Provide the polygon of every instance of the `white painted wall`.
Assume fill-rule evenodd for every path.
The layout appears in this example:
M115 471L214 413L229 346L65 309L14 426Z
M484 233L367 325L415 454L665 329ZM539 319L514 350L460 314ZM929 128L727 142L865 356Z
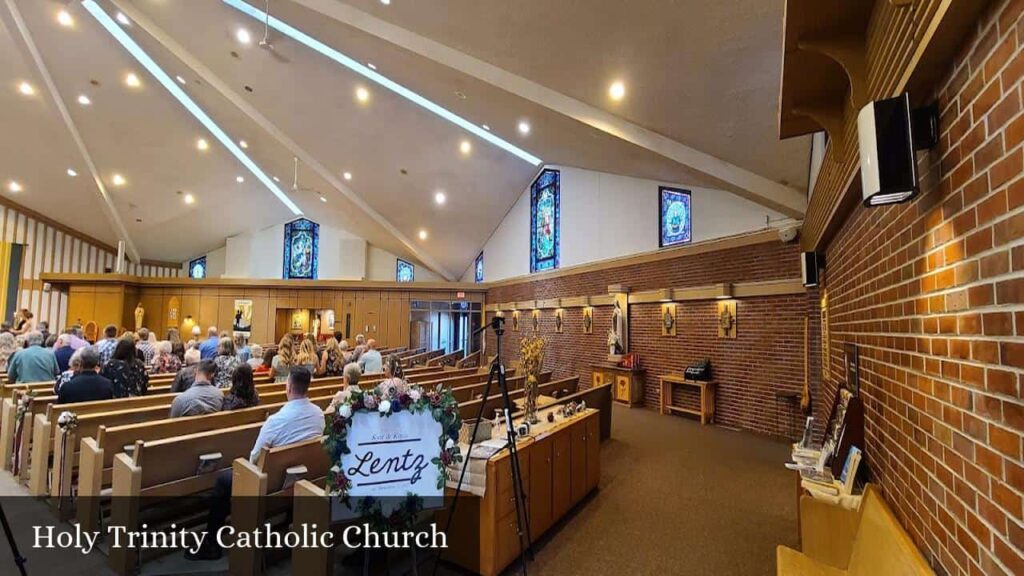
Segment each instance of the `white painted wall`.
M691 190L692 228L692 242L698 242L763 229L771 219L772 223L785 220L785 216L728 192L673 183L653 181L569 167L551 166L561 172L560 225L560 268L589 263L658 249L658 186L663 185ZM529 188L523 193L484 246L484 280L493 281L529 274L529 236L530 224ZM471 262L461 279L470 282L474 280Z
M219 278L225 276L227 251L226 247L222 247L206 254L207 260L207 278Z
M373 245L368 245L366 262L367 280L376 281L395 281L397 268L397 255ZM445 279L423 266L413 263L415 267L414 274L414 282L445 282Z

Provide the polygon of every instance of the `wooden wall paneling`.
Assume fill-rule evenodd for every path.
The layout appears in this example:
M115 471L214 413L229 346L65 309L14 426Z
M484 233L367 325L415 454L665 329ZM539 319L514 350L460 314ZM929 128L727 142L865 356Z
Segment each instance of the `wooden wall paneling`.
M400 311L398 319L399 327L399 346L406 346L410 345L410 301L407 294L400 302Z
M207 329L211 326L215 326L219 329L222 327L217 324L219 309L219 296L216 290L205 290L200 293L199 306L199 313L196 322L199 325L202 332L202 338L205 338Z
M95 299L95 308L93 312L93 319L97 324L100 331L108 324L113 324L119 327L124 326L123 317L124 296L123 287L119 286L100 286L96 288Z
M79 323L83 326L95 317L95 286L85 286L71 286L68 291L67 316L67 323L72 324Z
M180 333L185 316L182 303L182 290L173 288L164 288L161 295L162 324L161 333L157 336L162 339L166 338L167 332L170 328L177 328L179 331L179 336L186 342L189 335ZM172 307L176 307L176 313L172 318L171 313Z
M191 337L190 329L186 325L186 320L191 317L193 325L201 327L200 320L201 299L199 288L184 288L180 297L181 307L179 323L179 327L182 331L181 337L186 343Z
M274 328L276 320L275 314L270 305L269 290L256 290L246 289L244 297L253 300L252 332L249 340L254 343L265 344L273 341L275 335Z
M161 289L156 290L144 290L139 292L135 303L128 301L128 305L132 308L132 314L131 321L134 325L134 305L141 303L144 310L143 325L156 334L158 339L163 339L165 334L166 316L166 310Z
M390 335L388 318L390 309L389 304L392 293L388 292L382 292L380 296L380 302L377 320L378 321L375 339L376 338L381 348L388 347Z
M345 336L351 346L355 346L354 338L359 331L359 321L355 298L355 292L349 291L343 292L343 311L340 317L340 321L342 324L342 331L345 332ZM346 316L348 321L346 326Z
M220 331L232 331L234 316L234 299L243 297L242 292L228 289L222 289L218 296L217 325Z
M388 317L388 347L394 347L407 345L407 340L403 342L402 334L403 318L403 302L406 302L404 293L392 292L387 303ZM406 326L405 332L407 333L408 314L406 313L404 317Z

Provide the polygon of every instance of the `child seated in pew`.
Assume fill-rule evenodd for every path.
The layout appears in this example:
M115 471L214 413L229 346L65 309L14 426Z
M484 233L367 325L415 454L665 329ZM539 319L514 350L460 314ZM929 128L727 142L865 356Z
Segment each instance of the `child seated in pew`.
M307 395L312 377L311 371L304 367L298 366L291 369L286 382L286 395L288 399L284 407L269 417L262 426L250 456L250 461L255 463L263 447L271 448L299 442L319 437L323 434L325 423L324 414L318 406L310 401ZM202 547L195 553L188 551L185 555L185 559L196 561L214 560L220 558L224 552L217 542L217 533L225 524L231 508L232 470L221 471L210 497L210 510L207 522L207 537L203 539Z
M195 372L195 379L191 386L173 400L170 411L170 417L175 418L185 416L192 416L213 413L221 410L224 400L224 394L212 384L213 379L217 371L217 367L213 360L202 360Z
M230 391L224 398L222 409L226 411L252 407L258 405L259 401L259 397L254 385L252 368L248 363L240 364L234 371L231 378L231 387Z

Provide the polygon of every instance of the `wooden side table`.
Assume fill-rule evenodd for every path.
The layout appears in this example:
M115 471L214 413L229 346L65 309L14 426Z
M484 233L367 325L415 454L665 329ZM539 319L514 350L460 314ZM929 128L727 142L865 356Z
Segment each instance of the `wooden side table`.
M644 378L644 368L628 368L606 364L593 364L592 369L592 386L597 387L607 383L614 383L612 391L613 401L626 406L632 407L643 403Z
M660 393L660 405L662 414L667 414L678 412L696 415L700 417L701 424L713 423L715 406L714 395L715 391L714 382L691 380L679 375L669 375L661 378ZM700 403L698 410L672 405L672 390L678 385L687 386L698 388L700 395Z

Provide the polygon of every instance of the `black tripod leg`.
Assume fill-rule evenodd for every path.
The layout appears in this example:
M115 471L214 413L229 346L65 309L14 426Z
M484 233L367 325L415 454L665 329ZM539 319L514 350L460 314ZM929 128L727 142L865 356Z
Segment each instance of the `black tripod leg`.
M519 559L521 563L523 576L527 574L527 558L525 552L529 552L532 559L532 549L527 508L525 498L525 492L522 486L522 478L514 429L512 419L512 405L509 395L503 366L499 371L499 388L503 398L504 410L511 462L510 470L516 508L517 533L520 551ZM524 548L523 539L525 535L526 543Z
M491 366L477 418L474 424L471 436L470 437L467 452L464 456L463 463L459 478L452 501L452 506L445 526L444 533L448 535L453 520L455 516L458 500L464 480L469 464L469 457L487 402L492 383L495 378L495 375L500 373L497 362ZM444 549L440 549L435 560L434 569L432 574L436 576L438 567Z
M5 513L3 507L2 503L0 503L0 523L4 531L15 562L22 576L27 576L27 571L25 567L27 559L21 555L19 551Z

